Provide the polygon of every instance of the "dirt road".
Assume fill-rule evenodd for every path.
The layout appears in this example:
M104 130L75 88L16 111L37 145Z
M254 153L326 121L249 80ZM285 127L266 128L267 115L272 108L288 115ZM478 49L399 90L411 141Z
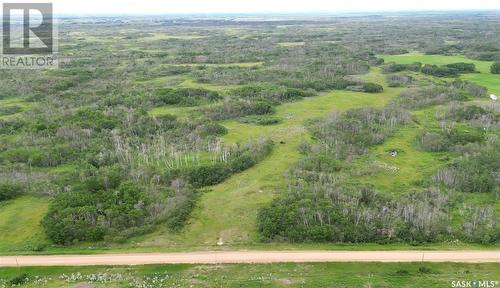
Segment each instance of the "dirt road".
M224 251L216 252L165 253L137 254L116 254L82 255L42 256L0 256L0 267L33 266L82 266L105 265L134 265L157 264L218 264L241 263L267 263L290 262L422 262L467 262L471 263L500 262L500 250L494 251L242 251L228 252Z

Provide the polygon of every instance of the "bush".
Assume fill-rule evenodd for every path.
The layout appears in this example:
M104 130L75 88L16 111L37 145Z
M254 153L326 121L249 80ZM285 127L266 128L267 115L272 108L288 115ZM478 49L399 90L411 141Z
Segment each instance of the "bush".
M251 115L260 115L273 114L275 111L273 103L266 101L248 101L232 100L225 103L202 109L201 111L209 118L213 120L221 120L232 119L244 116Z
M463 106L456 107L452 107L449 112L450 118L456 121L469 121L478 119L485 115L487 115L490 113L488 111L481 107L473 105L469 105L467 106L461 105Z
M187 180L196 188L213 185L220 183L226 179L231 175L231 169L224 163L216 163L216 164L185 168L181 173L182 176L186 177Z
M151 200L139 187L129 182L121 182L115 171L110 171L104 175L90 177L83 185L72 192L59 193L50 205L48 213L42 220L42 224L49 238L56 243L66 245L80 241L99 241L111 235L117 235L132 228L146 226L150 221L149 207Z
M243 117L239 119L238 118L238 122L248 124L259 125L263 126L274 125L278 124L282 122L282 119L280 118L264 115L250 115L252 116Z
M24 273L21 274L9 280L8 283L9 284L12 286L20 286L28 282L28 274Z
M445 65L446 67L451 68L455 70L459 73L472 73L476 71L476 69L475 64L471 63L465 63L461 62L459 63L454 63Z
M383 86L379 85L380 84L368 83L364 83L362 86L363 91L369 93L379 93L383 91Z
M452 101L466 100L467 96L462 93L454 87L442 86L428 86L426 87L407 89L403 90L395 101L395 103L402 106L406 108L420 108L432 105L440 104Z
M383 68L383 72L386 73L393 73L405 71L410 71L417 72L421 71L422 63L416 62L412 64L402 64L390 63L384 66Z
M0 183L0 202L3 201L13 199L17 197L18 197L24 193L24 189L20 184L10 183Z
M447 151L449 148L449 143L447 137L440 133L436 133L425 131L418 136L417 135L417 140L419 147L426 151L434 152L438 152Z
M306 91L299 89L293 88L289 88L284 86L262 85L248 85L243 87L232 90L230 93L241 98L250 99L264 99L272 101L283 102L292 101L300 99L304 97L308 97L313 96L316 94L314 91Z
M493 63L490 69L491 73L494 74L500 74L500 62L496 62L494 63Z
M221 99L221 98L218 92L204 89L192 88L179 88L175 89L165 88L157 91L157 98L160 105L175 105L190 106L194 106L209 102L213 102Z
M459 70L446 66L441 66L426 64L422 69L422 73L433 76L440 77L454 77L459 75Z
M422 274L431 274L432 272L433 271L429 268L424 266L420 266L422 267L419 267L418 272Z
M209 121L197 127L197 133L203 137L208 136L221 136L227 134L227 128L215 122Z
M464 73L471 73L475 72L475 64L469 63L454 63L445 65L441 66L433 65L426 64L422 69L422 73L438 77L454 77Z
M403 75L394 74L392 75L388 75L386 78L389 83L388 84L389 87L401 87L401 86L410 84L413 82L413 78L411 76L407 76Z
M486 87L468 82L466 81L459 80L455 80L452 85L458 89L459 89L463 90L469 94L474 97L483 97L487 95L487 93L488 89Z
M484 132L477 130L466 130L454 128L454 129L444 131L434 132L425 131L417 137L418 143L421 148L426 151L435 152L439 152L451 150L457 145L463 145L469 143L479 143L485 140Z
M234 174L245 170L251 167L261 161L271 153L274 145L272 141L266 141L260 144L250 145L248 147L234 151L235 156L230 157L227 162L220 162L198 166L194 166L170 171L167 177L168 179L181 178L185 178L193 187L198 188L219 184Z
M441 183L451 188L464 192L479 192L492 193L498 197L499 189L497 171L500 171L500 151L498 143L490 143L485 145L473 144L469 144L456 150L463 155L443 169L439 171L434 175L433 180L438 183Z

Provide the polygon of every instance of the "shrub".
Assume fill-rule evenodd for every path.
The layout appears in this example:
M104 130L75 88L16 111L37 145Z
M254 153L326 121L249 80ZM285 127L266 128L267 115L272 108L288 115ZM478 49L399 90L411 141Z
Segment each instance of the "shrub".
M211 106L213 107L203 108L201 111L209 118L213 120L219 120L232 119L244 116L251 115L260 115L271 114L275 112L275 110L272 103L268 101L248 101L232 100L222 104Z
M401 86L410 84L413 82L413 78L411 76L407 76L403 75L394 74L392 75L388 75L386 78L389 83L388 84L389 87L401 87Z
M463 90L469 94L474 97L483 97L487 95L487 93L488 89L486 87L468 82L469 81L455 80L452 85L458 89L459 89Z
M484 141L485 137L484 132L475 129L473 130L466 130L454 128L454 129L436 132L425 131L417 137L418 143L421 148L426 151L434 152L438 152L451 150L457 145L463 145L469 143L478 143Z
M274 144L272 141L265 141L262 143L252 144L247 147L232 152L236 156L231 156L227 162L220 162L198 166L194 166L175 170L169 171L167 177L169 179L173 179L178 177L185 178L193 187L198 188L214 185L222 182L233 174L246 170L262 160L269 155L272 151Z
M175 89L165 88L157 91L157 98L161 105L175 105L190 106L194 106L209 102L213 102L221 99L221 98L218 92L204 89L192 88L177 88Z
M451 68L455 70L459 73L471 73L475 72L476 66L475 68L475 64L471 63L465 63L462 62L458 63L454 63L445 65L446 67Z
M208 136L221 136L227 134L227 128L215 122L209 121L201 125L196 128L197 132L197 133L203 137Z
M23 194L24 193L24 189L20 184L5 182L7 183L0 183L0 202L3 201L13 199Z
M9 284L12 286L20 286L28 282L29 278L28 279L28 274L24 273L21 274L9 280L8 283Z
M440 133L436 133L425 131L418 136L417 135L417 140L419 147L426 151L435 152L447 151L449 148L449 143L447 137Z
M473 105L469 105L471 106L466 106L452 107L449 112L450 118L456 121L469 121L477 119L481 117L482 116L487 115L490 113L481 107Z
M272 101L282 102L298 100L304 97L308 97L316 95L314 91L306 91L299 89L293 88L289 88L284 86L262 85L248 85L243 87L232 90L230 93L241 98L252 99L266 99Z
M383 67L383 72L386 73L393 73L405 71L410 71L419 72L422 66L422 63L416 62L412 64L402 64L390 63L388 64Z
M150 208L152 201L151 197L145 194L141 188L130 182L123 182L120 169L114 168L106 168L97 175L89 177L72 191L58 194L50 205L48 213L42 220L42 224L49 238L56 243L66 245L80 241L98 241L121 234L126 234L129 229L148 226L152 222Z
M427 64L422 67L422 73L438 77L454 77L458 75L459 75L459 70L446 66L440 66Z
M494 63L493 63L490 69L491 73L494 74L500 74L500 62L496 62Z
M402 106L406 108L418 108L445 103L451 101L464 100L468 98L464 95L457 89L453 87L441 86L427 86L427 87L407 89L403 90L395 101L395 103Z
M381 85L372 83L365 83L362 85L364 92L371 93L379 93L383 91L383 87Z
M464 192L488 192L498 196L498 178L497 171L500 171L500 151L498 143L490 143L485 145L475 144L469 144L456 150L463 155L445 168L440 170L434 175L433 180L454 189Z
M282 122L282 119L265 115L253 115L244 117L238 119L238 122L247 124L251 124L265 126L278 124Z

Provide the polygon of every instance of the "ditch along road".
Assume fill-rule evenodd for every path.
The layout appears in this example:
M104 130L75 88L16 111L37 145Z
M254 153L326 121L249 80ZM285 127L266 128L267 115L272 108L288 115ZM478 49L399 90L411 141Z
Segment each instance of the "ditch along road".
M111 265L136 265L159 264L227 264L250 263L300 263L323 262L450 262L473 263L500 263L500 249L490 251L236 251L232 252L228 251L175 253L116 254L84 255L34 256L0 256L0 267L52 266L88 266Z

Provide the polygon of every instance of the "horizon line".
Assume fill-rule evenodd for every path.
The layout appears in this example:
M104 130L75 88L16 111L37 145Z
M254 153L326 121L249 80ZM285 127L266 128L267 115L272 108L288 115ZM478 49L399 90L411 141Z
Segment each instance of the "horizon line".
M472 13L476 12L500 12L500 8L488 9L481 8L479 9L426 9L404 10L356 10L322 11L306 11L302 12L294 11L288 12L284 11L254 12L210 12L206 13L200 12L185 12L163 13L93 13L78 13L74 12L68 13L54 13L55 16L114 16L118 17L135 16L331 16L365 14L399 14L416 13L420 14L429 13L441 13L446 14L470 12Z

